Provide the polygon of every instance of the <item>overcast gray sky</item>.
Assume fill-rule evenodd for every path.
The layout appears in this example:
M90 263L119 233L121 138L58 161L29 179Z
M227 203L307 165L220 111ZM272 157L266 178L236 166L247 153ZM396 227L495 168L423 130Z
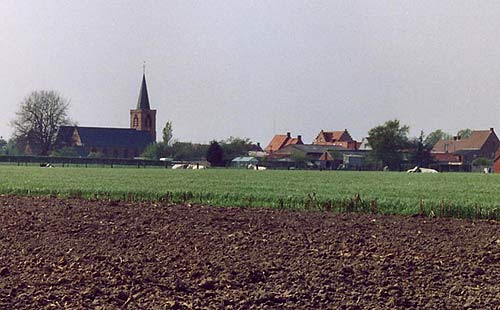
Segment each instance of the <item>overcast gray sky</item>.
M136 105L142 73L142 62L147 61L147 77L151 106L157 110L157 129L159 133L168 119L173 121L174 137L183 141L206 142L231 136L247 137L266 145L274 133L291 131L293 135L302 134L306 142L311 142L319 131L349 129L354 138L360 139L371 128L395 117L411 127L412 136L439 128L452 133L461 128L483 129L493 127L500 131L500 1L331 1L295 1L291 0L247 1L41 1L0 0L0 89L1 93L0 136L9 137L12 133L9 123L22 100L33 90L54 89L71 101L70 114L81 126L129 127L129 110Z

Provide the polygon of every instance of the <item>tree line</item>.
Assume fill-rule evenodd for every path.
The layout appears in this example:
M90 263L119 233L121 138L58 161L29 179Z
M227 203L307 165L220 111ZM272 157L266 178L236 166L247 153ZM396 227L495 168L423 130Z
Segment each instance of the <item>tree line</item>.
M34 91L21 102L15 118L11 123L14 130L13 137L7 141L0 136L0 155L22 155L27 151L32 154L45 156L49 155L58 156L78 156L76 152L70 148L59 149L55 146L58 128L63 125L76 124L68 117L69 101L54 91ZM452 139L452 135L440 129L435 130L426 136L422 130L418 137L409 137L409 126L401 124L399 120L395 119L373 128L368 133L368 143L372 150L369 154L368 159L377 165L385 166L393 170L398 170L401 164L405 160L423 167L427 166L432 162L431 149L440 140ZM141 156L150 159L170 158L175 161L192 161L206 159L215 166L226 166L233 158L246 155L253 146L252 140L245 138L232 137L219 141L212 141L208 144L200 144L188 142L181 142L173 139L173 123L168 121L162 131L162 140L147 147ZM469 129L461 129L456 135L466 139L473 131ZM91 156L97 157L103 154L91 154Z
M421 131L418 137L409 138L409 126L400 124L398 119L388 121L381 125L375 127L370 130L367 138L369 146L372 148L368 159L391 170L399 170L403 162L407 162L422 167L428 167L433 161L431 150L438 141L443 140L450 140L454 136L439 129L438 129L426 135ZM472 133L472 129L463 129L458 131L456 136L463 138L468 138Z
M245 156L254 146L251 140L247 138L231 137L227 139L219 141L212 140L209 144L196 144L189 142L181 142L173 139L173 129L172 122L168 121L163 130L162 141L149 145L142 154L142 157L150 159L170 158L174 161L193 161L205 159L213 166L228 166L233 158L240 156Z

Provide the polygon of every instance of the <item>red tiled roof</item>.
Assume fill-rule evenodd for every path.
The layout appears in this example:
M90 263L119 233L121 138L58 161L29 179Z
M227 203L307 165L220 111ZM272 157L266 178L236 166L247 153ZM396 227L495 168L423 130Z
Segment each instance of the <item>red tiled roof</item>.
M324 152L320 157L319 160L326 161L330 161L334 160L333 156L328 152Z
M342 137L344 133L344 131L324 131L323 134L326 140L329 141L341 141Z
M478 131L473 131L470 137L461 139L454 140L441 140L437 142L434 146L432 150L433 153L453 153L462 150L480 150L483 146L493 131L489 130L476 130Z
M347 130L341 131L324 131L322 129L314 141L313 144L322 145L331 145L336 142L352 142L354 141L350 135Z
M319 145L332 145L341 146L348 149L354 149L354 150L358 149L358 143L352 139L346 128L346 130L342 131L323 131L322 129L312 144Z
M287 139L287 135L275 135L268 145L264 150L267 152L270 152L278 150L283 146Z
M299 135L297 138L291 138L291 136L287 135L275 135L271 141L268 145L264 150L269 153L276 151L286 146L291 145L299 144L303 144L303 143Z

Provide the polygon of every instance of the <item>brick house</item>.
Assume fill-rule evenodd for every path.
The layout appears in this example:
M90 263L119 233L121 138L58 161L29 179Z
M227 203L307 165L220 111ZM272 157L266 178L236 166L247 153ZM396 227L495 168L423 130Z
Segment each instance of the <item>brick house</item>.
M456 136L449 140L442 140L437 142L434 146L431 152L432 156L440 171L469 171L472 161L478 158L495 159L495 155L500 147L500 141L492 127L488 130L476 130L472 132L471 136L467 138L463 138Z
M360 143L354 140L349 133L347 129L343 131L327 131L321 130L320 132L314 140L313 143L315 145L336 146L340 146L346 149L355 150L359 149Z
M500 173L500 149L499 149L496 154L494 160L493 169L494 173Z
M275 135L268 145L266 147L264 150L266 153L270 154L279 150L289 145L301 145L303 144L301 135L298 135L297 138L292 138L291 133L289 132L288 131L286 135Z

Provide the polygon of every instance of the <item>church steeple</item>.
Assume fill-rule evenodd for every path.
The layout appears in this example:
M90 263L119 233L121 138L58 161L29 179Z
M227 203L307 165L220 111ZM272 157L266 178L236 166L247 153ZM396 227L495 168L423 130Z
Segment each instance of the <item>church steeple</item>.
M136 109L139 110L150 110L149 98L147 88L145 74L144 72L142 82L139 95Z
M130 128L142 131L149 131L154 141L156 141L156 110L151 110L150 107L149 99L146 82L145 73L145 67L144 69L142 82L136 108L135 110L130 110Z

